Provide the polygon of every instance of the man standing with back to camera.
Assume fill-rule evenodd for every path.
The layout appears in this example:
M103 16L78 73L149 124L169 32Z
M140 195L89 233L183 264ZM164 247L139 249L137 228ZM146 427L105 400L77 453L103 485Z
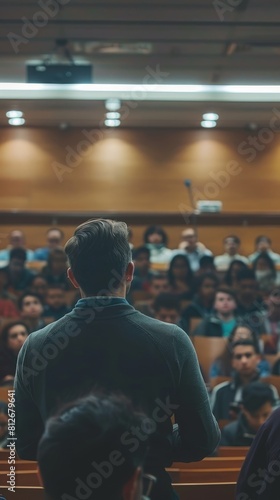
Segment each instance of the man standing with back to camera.
M133 277L133 265L128 239L128 231L126 223L100 219L85 222L77 228L65 247L70 266L68 276L75 287L80 289L81 297L72 311L64 317L29 336L19 354L15 384L17 419L16 423L17 451L21 459L36 460L37 448L47 418L54 413L59 405L96 389L101 389L111 393L119 391L129 398L135 407L149 415L145 425L140 428L132 428L130 433L122 438L133 452L140 440L149 440L149 450L144 471L158 478L151 499L172 500L173 494L170 479L164 468L170 466L173 461L197 461L212 453L218 445L220 432L210 409L207 392L200 371L196 355L189 337L178 326L164 323L139 313L125 299ZM173 413L177 424L173 429L170 417Z

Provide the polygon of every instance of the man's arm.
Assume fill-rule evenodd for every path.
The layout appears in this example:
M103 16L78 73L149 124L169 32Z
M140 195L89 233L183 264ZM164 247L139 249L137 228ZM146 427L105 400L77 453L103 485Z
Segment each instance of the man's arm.
M28 362L28 358L29 338L28 338L21 349L18 357L15 384L15 397L16 419L16 449L18 454L21 459L30 460L37 460L37 446L44 429L44 425L38 409L33 400L30 390L30 381L32 376L36 376L36 371L31 368Z
M175 348L180 351L174 354L180 364L180 378L178 386L176 402L179 406L175 413L175 417L178 428L173 430L173 440L174 460L179 461L196 461L200 460L214 452L219 443L220 437L220 431L217 423L211 411L208 394L203 380L194 348L189 338L178 328L176 335L178 342Z

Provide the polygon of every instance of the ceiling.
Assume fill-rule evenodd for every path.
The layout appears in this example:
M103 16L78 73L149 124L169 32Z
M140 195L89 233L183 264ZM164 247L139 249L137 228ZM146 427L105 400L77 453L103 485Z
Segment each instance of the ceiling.
M152 0L147 1L133 0L111 1L73 0L0 0L0 82L26 82L25 63L45 61L67 63L71 57L76 63L88 62L93 64L93 83L127 83L143 85L148 74L156 74L157 84L261 84L278 85L280 81L280 0ZM131 105L128 115L122 122L121 127L199 127L202 113L206 111L216 111L220 116L218 128L236 128L241 129L267 126L271 117L273 107L280 107L280 98L273 103L254 102L163 102L141 99ZM6 110L17 108L25 112L26 126L74 127L97 126L104 117L104 102L95 100L81 101L78 96L70 100L48 99L22 99L15 94L12 98L1 98L0 103L0 126L7 126Z

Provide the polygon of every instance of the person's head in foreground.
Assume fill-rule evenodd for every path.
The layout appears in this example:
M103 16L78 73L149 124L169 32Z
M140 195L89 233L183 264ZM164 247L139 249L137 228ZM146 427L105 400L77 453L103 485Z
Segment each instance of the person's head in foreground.
M274 398L273 392L270 386L264 383L258 382L252 382L243 388L242 394L242 398L241 411L244 416L249 428L255 433L256 433L261 426L268 418L272 412L274 403L275 403Z
M107 219L98 219L96 220L90 220L78 226L73 235L68 241L65 246L65 252L68 258L70 265L70 269L68 269L68 277L76 288L80 288L82 296L118 296L123 297L129 290L133 275L134 266L132 262L132 258L131 251L128 240L128 230L127 225L123 222L119 222Z
M125 397L120 395L96 395L92 394L65 406L59 413L48 420L38 448L38 462L41 478L48 500L69 500L75 498L85 498L89 500L140 500L145 494L149 495L150 483L145 492L146 480L151 483L155 478L143 476L143 465L147 450L147 440L129 439L131 429L142 425L146 418L144 414L136 411Z

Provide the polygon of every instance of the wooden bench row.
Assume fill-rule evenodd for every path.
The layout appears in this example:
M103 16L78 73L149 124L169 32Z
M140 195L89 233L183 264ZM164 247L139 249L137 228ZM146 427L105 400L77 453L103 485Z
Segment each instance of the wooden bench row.
M224 483L202 483L186 484L182 483L174 485L175 490L179 496L180 500L200 500L204 498L208 500L234 500L236 486L234 482L228 482ZM6 500L44 500L44 496L43 489L40 487L22 486L22 487L17 486L14 492L9 491L7 486L0 486L0 495L3 495Z

